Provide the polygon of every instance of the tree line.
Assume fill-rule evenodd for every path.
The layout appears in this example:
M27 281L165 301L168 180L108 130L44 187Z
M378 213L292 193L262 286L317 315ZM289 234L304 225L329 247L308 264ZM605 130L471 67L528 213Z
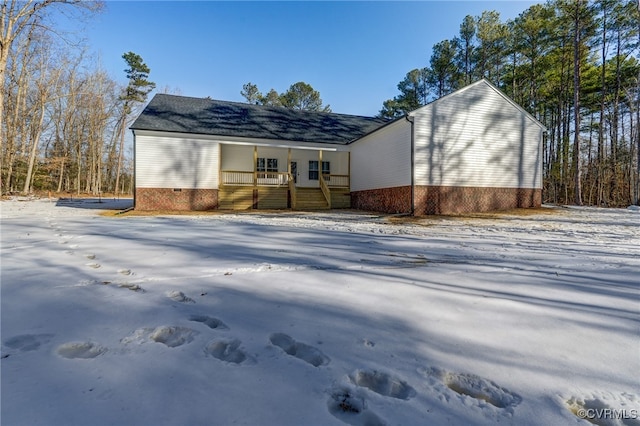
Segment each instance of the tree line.
M149 69L140 56L132 52L123 54L127 84L124 88L91 60L85 49L75 42L73 34L64 34L52 24L51 16L56 13L67 13L70 19L84 20L101 11L104 3L95 1L69 0L24 1L4 0L2 4L0 26L0 80L3 84L0 93L0 142L1 146L0 189L3 193L29 193L36 190L98 194L107 193L131 193L133 169L131 159L125 151L125 135L129 125L155 84L148 80Z
M240 94L245 98L247 103L266 106L276 106L299 110L322 112L331 112L330 105L324 105L319 92L314 89L310 84L303 82L298 82L291 85L288 90L280 94L273 88L264 96L255 84L249 82L244 85Z
M640 4L635 0L551 0L546 3L533 5L514 19L502 22L497 11L487 11L476 17L466 16L460 26L458 34L433 46L428 66L410 71L398 85L399 94L383 103L379 116L391 118L398 117L481 78L489 80L546 126L548 130L543 148L543 202L580 205L617 206L638 204L640 196L640 18Z
M479 79L487 78L548 128L543 151L544 202L618 206L638 203L640 188L640 62L640 14L636 0L551 0L532 6L512 20L502 22L497 11L485 11L479 16L466 16L455 35L434 45L426 67L409 71L398 85L398 95L382 103L381 117L396 118ZM132 160L123 143L126 130L155 86L148 78L150 70L139 56L131 52L123 55L129 85L122 87L103 70L84 49L68 42L49 18L52 11L63 10L70 16L89 18L103 8L102 2L75 0L3 0L0 24L0 158L0 189L3 193L42 190L99 193L130 193L133 183ZM316 111L332 111L309 84L300 81L281 94L272 89L264 95L252 82L244 85L240 94L250 103Z

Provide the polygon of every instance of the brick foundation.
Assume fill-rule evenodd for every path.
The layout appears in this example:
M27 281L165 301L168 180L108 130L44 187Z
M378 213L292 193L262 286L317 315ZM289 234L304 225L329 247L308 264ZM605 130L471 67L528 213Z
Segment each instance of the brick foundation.
M477 187L417 186L415 192L415 215L452 214L506 210L516 208L525 208L540 207L542 199L542 190L529 188L499 188Z
M367 211L373 211L387 213L409 213L411 209L411 186L406 186L402 187L385 188L351 192L351 204L352 208Z
M471 187L416 186L415 191L415 216L446 214L454 214L495 211L522 208L540 207L542 200L542 189L534 189ZM406 213L410 212L411 195L410 186L389 188L351 192L351 206L355 209L388 213Z
M175 190L171 188L136 188L135 193L135 210L149 210L200 211L218 209L218 189L185 189Z

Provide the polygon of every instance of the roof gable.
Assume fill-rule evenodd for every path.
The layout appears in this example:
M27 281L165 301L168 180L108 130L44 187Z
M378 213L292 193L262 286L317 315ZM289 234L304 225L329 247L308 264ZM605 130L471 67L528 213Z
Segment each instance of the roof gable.
M316 143L347 144L387 123L387 121L379 118L330 113L293 110L281 107L268 107L243 103L161 94L156 94L130 128L134 130L147 130L236 137L294 141Z
M499 89L483 77L482 79L475 82L453 92L443 96L409 113L410 116L421 110L430 108L435 104L443 100L454 97L479 86L485 86L496 93L515 108L525 115L533 122L540 127L543 131L547 131L547 128L539 121L518 104L506 95Z

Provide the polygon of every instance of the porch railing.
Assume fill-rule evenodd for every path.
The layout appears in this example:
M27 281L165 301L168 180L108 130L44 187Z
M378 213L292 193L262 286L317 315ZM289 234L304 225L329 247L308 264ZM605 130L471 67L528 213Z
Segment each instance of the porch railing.
M287 172L257 172L245 171L223 170L221 173L221 184L229 186L263 186L284 187L295 188L295 186L292 175ZM324 193L326 191L325 197L330 199L330 188L350 188L350 175L326 174L321 174L320 187Z
M331 210L331 197L330 190L325 179L325 175L320 175L319 180L319 182L320 188L327 202L329 210L330 208Z
M326 183L329 188L350 188L350 179L349 175L325 174L322 175Z
M289 173L285 172L260 172L238 171L230 171L226 170L221 172L221 184L231 186L256 186L254 185L280 187L289 185L290 177Z

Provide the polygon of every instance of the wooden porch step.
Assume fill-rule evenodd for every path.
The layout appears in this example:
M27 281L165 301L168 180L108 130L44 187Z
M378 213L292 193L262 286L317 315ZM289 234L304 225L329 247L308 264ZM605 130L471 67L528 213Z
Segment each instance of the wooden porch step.
M219 189L218 195L219 209L224 210L248 210L253 208L256 201L258 209L286 209L288 206L288 188L264 187L241 187L226 186Z
M288 206L288 188L279 188L261 187L257 189L258 193L258 198L257 209L286 209Z
M218 194L219 209L226 210L247 210L253 208L253 187L225 187L219 189Z
M297 195L297 199L296 210L325 210L329 208L328 204L322 192L319 188L297 188L296 195Z
M257 209L284 209L288 208L288 188L240 186L235 187L231 186L226 186L219 189L218 195L219 209L224 210L249 210L253 208L256 197L253 192L257 190ZM325 210L329 208L322 191L318 188L297 188L297 201L296 210ZM331 200L332 208L350 208L351 204L349 190L347 189L334 189L331 189Z

